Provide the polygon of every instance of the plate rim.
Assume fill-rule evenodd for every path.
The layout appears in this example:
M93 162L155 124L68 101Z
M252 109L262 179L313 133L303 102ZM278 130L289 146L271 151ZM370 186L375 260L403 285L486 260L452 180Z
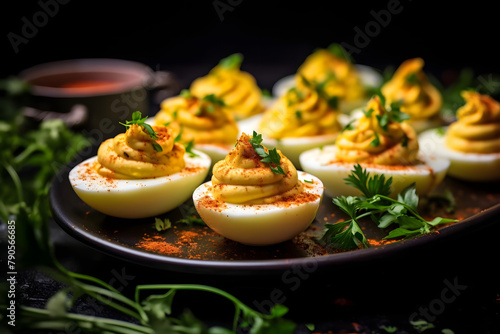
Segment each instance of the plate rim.
M500 216L500 203L486 209L451 225L443 227L430 233L405 240L379 246L311 257L253 260L211 260L189 259L158 254L134 248L107 240L73 225L64 218L61 207L62 203L57 199L58 188L69 182L68 175L72 165L76 166L77 162L72 162L58 172L52 181L49 191L49 200L52 213L52 218L68 235L85 244L106 254L116 258L157 269L191 274L198 273L220 275L222 270L223 275L247 275L280 273L298 266L306 266L314 262L315 267L324 269L349 264L353 264L385 258L393 253L400 254L404 251L408 251L423 244L435 243L440 240L455 236L464 230L479 226L485 228L489 225L494 223L493 217Z

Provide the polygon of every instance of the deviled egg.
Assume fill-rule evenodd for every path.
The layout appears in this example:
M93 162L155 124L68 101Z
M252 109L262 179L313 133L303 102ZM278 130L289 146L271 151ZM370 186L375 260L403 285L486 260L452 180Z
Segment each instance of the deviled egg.
M257 127L262 134L264 145L280 149L287 158L291 160L294 165L300 167L299 157L301 153L312 148L332 144L342 127L339 120L338 99L334 96L330 96L323 88L317 86L303 77L297 77L297 84L274 102L272 106L265 111Z
M446 159L435 157L429 157L419 154L419 147L416 134L411 126L401 121L405 118L399 110L386 109L381 101L381 97L377 95L370 100L362 117L353 124L348 125L337 138L335 144L307 151L300 155L300 159L303 170L316 176L321 179L325 186L325 193L332 197L343 196L358 196L362 193L356 188L346 185L344 180L353 169L355 164L359 164L370 173L384 174L386 178L392 177L391 196L395 196L412 183L416 183L416 192L420 195L426 195L436 187L444 178L450 162Z
M334 43L324 49L319 49L308 56L298 69L296 75L286 77L276 82L273 88L273 95L277 96L281 96L286 93L289 89L295 86L296 76L303 77L312 82L322 85L327 93L331 96L336 96L339 101L339 110L346 113L350 113L351 111L364 105L369 98L367 91L374 87L379 87L382 82L382 76L369 66L353 65L347 52L338 44Z
M423 70L424 62L423 58L413 58L403 62L396 71L391 79L381 87L381 92L385 96L387 104L398 103L402 112L411 116L408 121L416 131L418 133L430 128L440 126L443 122L440 115L440 111L442 107L442 96L439 90L431 83Z
M200 98L195 96L188 90L183 90L179 96L166 99L161 104L161 109L156 115L154 119L155 124L160 125L167 124L174 129L175 134L181 142L186 144L191 143L195 149L199 150L209 155L212 160L212 164L224 158L234 146L238 137L238 126L231 113L227 110L225 102L213 94L207 95Z
M86 160L74 167L69 174L69 179L72 187L81 200L94 209L107 215L123 218L143 218L157 215L170 211L190 198L194 189L204 181L209 171L211 160L206 154L195 150L196 157L187 154L183 145L175 142L172 129L162 126L150 126L145 123L139 112L134 112L132 121L127 121L127 131L105 141L100 145L96 156Z
M208 75L195 79L190 86L190 90L193 95L201 98L207 95L213 94L224 101L229 112L233 115L236 120L244 119L258 114L263 112L264 108L262 92L258 86L255 79L250 73L239 70L244 57L240 54L233 54L221 60L218 65L213 68Z
M431 156L439 156L450 160L448 175L462 180L478 182L500 181L500 103L489 96L472 91L465 91L461 93L466 103L457 110L457 120L448 127L427 130L419 135L419 142L424 154Z
M198 187L193 194L193 199L196 210L205 223L212 229L226 238L248 245L268 245L283 242L292 238L308 228L315 218L323 196L323 184L318 178L304 172L297 171L291 162L276 148L269 150L261 145L262 137L254 132L253 138L246 134L242 134L233 150L225 158L214 165L212 179Z

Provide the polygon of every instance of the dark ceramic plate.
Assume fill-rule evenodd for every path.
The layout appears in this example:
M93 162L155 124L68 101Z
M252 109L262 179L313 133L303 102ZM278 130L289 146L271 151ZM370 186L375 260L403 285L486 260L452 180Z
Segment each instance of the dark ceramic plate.
M195 211L191 201L186 202L178 208L157 218L169 218L173 227L159 233L154 226L155 218L129 220L110 217L95 211L79 199L71 187L67 174L76 163L67 165L54 179L50 192L50 200L55 221L69 234L79 240L103 252L122 259L159 269L187 273L222 273L229 275L282 272L295 266L326 267L374 260L382 258L386 259L402 252L434 243L449 237L493 224L500 215L500 192L498 184L473 184L447 178L435 193L445 190L452 191L456 204L456 211L448 214L442 205L427 205L421 211L422 216L430 218L437 216L456 218L461 220L451 225L441 227L438 231L408 240L386 243L382 239L386 234L369 221L359 222L373 247L363 249L341 252L322 247L317 241L321 237L324 223L334 223L346 216L332 203L331 198L325 196L316 218L310 227L294 239L277 245L261 247L253 247L242 245L224 238L211 231L208 227L196 224L183 224L181 219L191 216Z

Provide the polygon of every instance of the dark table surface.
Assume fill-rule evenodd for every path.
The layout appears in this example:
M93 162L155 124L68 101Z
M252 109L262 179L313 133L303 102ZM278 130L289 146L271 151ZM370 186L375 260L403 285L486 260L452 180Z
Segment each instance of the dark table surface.
M485 227L442 240L437 244L419 248L407 254L378 259L365 263L349 264L307 272L297 267L296 280L290 280L292 268L269 275L262 274L235 276L219 271L205 275L187 274L146 267L117 258L95 250L69 236L55 222L50 221L51 237L57 258L69 270L98 277L126 294L132 294L135 286L139 284L203 284L221 288L257 309L267 311L273 298L290 308L288 318L300 324L315 323L317 331L331 331L340 333L344 330L355 333L385 333L378 328L383 325L396 326L402 332L417 333L410 320L424 319L436 327L425 333L440 333L444 329L451 329L455 333L498 333L500 329L500 275L498 269L498 258L500 254L497 243L497 236L500 231L500 224L489 224ZM49 297L62 288L62 284L38 270L27 270L18 275L18 286L23 304L43 308ZM180 310L187 306L200 318L209 323L214 321L231 322L233 310L222 303L221 307L214 308L209 305L220 305L220 297L207 295L187 294L175 304ZM126 319L123 315L97 303L90 298L84 298L74 307L77 313ZM500 223L500 215L495 220Z

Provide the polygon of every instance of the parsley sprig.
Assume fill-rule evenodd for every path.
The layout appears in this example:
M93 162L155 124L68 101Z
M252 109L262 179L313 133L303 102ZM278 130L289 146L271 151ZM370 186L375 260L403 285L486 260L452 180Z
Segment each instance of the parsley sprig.
M225 107L226 105L222 99L218 97L214 94L210 94L205 96L201 99L202 102L206 102L204 103L207 104L200 107L199 113L203 112L203 110L204 110L209 113L214 113L216 106Z
M279 174L286 175L286 174L280 165L281 157L278 153L276 148L266 151L266 149L260 144L263 140L261 134L257 134L256 131L253 131L253 135L249 142L252 146L256 153L263 159L259 161L270 164L270 168L275 174Z
M386 113L382 115L376 115L378 121L380 126L385 130L383 131L388 131L388 125L392 122L402 123L404 121L410 119L410 115L401 111L401 102L397 101L391 103L387 108L386 105L386 100L384 96L379 92L377 94L380 100L382 105L386 108Z
M334 109L338 109L339 105L339 100L337 96L332 95L328 94L325 87L329 81L336 79L333 72L329 72L329 75L321 82L317 82L314 80L309 80L304 76L300 74L300 77L305 86L312 90L317 92L318 96L326 101L329 106Z
M397 227L391 230L384 239L407 238L431 232L432 228L440 224L453 222L457 220L438 217L429 222L417 213L419 199L415 190L415 184L410 185L399 194L396 200L389 197L392 181L392 177L386 180L385 175L376 175L372 176L358 164L345 180L347 184L357 188L362 192L362 196L340 196L333 199L333 203L349 216L349 220L333 224L326 224L322 241L331 244L335 247L343 249L351 249L359 247L370 247L368 242L358 223L361 218L368 217L382 229L397 225Z
M226 69L240 69L243 59L243 55L240 53L236 53L231 55L220 60L219 65L220 66Z
M152 143L153 148L158 152L162 152L163 150L161 146L155 141L158 137L156 131L152 128L153 127L145 122L146 121L148 117L142 117L142 113L139 111L135 111L132 115L132 120L128 120L124 123L119 122L121 123L120 124L125 126L126 130L128 130L129 129L131 125L136 124L143 127L144 130L150 135L151 139L153 139L151 143Z

